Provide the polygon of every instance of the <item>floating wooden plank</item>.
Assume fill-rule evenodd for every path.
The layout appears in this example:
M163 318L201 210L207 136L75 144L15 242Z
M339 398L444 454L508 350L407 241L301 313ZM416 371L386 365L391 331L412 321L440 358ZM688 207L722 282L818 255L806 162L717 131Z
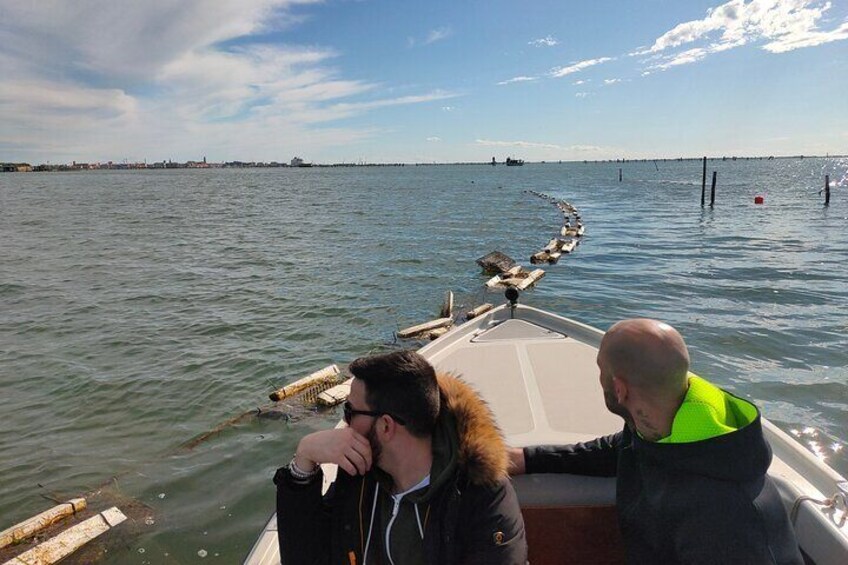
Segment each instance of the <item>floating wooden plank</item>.
M451 325L453 321L453 319L449 317L444 317L421 324L400 330L397 334L397 338L404 339L409 338L437 328L444 327Z
M440 318L452 317L453 315L454 296L452 291L448 290L446 294L440 313Z
M431 341L437 339L449 331L449 329L445 327L437 328L427 333L428 337Z
M547 251L541 251L532 255L530 259L531 264L535 264L547 262L550 260L550 253Z
M504 273L496 275L489 280L486 284L487 287L492 288L502 284L506 280L510 278L518 275L522 270L521 266L516 265Z
M313 373L271 393L268 397L274 401L279 401L305 390L313 386L336 380L340 369L334 364Z
M502 279L501 286L511 287L510 286L516 287L526 279L523 278L511 277L503 280Z
M43 543L8 561L3 565L51 565L66 557L90 541L126 520L126 516L116 507L112 507L64 531Z
M517 285L518 290L523 290L534 284L539 280L545 275L545 271L541 269L537 269L529 273L531 274L527 277Z
M568 253L572 252L577 245L579 243L575 240L572 240L563 245L562 249L560 250L564 253Z
M577 235L578 237L582 237L584 235L585 231L585 226L581 225L578 225Z
M557 263L560 258L562 254L560 251L555 251L557 252L550 253L548 259L548 263L553 264Z
M350 393L351 384L353 380L352 378L344 382L328 389L319 394L316 401L318 405L326 407L332 407L346 400Z
M543 251L550 252L554 251L559 248L560 244L560 240L554 238L549 241L549 243L541 250Z
M86 498L75 498L56 506L5 530L0 533L0 549L28 538L53 524L86 508Z
M493 305L490 303L485 303L471 310L466 313L466 318L470 320L477 317L493 308Z

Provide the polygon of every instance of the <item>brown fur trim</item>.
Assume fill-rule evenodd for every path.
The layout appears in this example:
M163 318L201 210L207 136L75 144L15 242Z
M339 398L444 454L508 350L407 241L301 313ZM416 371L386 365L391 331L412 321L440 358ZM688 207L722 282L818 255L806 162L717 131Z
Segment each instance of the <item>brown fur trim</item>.
M459 465L465 469L471 482L478 485L493 484L508 476L508 456L505 440L488 405L470 385L449 374L440 374L436 377L445 402L444 407L452 412L456 420L459 440Z

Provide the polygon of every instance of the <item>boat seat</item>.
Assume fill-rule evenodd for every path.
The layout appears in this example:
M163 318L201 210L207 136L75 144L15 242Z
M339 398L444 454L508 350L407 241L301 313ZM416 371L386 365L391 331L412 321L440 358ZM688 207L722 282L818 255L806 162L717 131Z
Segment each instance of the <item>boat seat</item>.
M623 564L625 560L623 541L619 530L615 499L615 479L562 474L536 474L513 477L513 482L521 506L526 528L530 565L576 564Z

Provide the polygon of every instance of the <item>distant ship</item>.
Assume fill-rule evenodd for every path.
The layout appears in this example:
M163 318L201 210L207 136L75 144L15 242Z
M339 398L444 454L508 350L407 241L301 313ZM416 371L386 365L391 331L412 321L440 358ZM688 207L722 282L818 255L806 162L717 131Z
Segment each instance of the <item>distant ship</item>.
M298 157L295 157L291 160L290 165L292 167L312 167L312 163L308 163L303 161L304 160Z
M524 164L524 160L520 159L513 159L509 157L507 157L506 161L506 165L509 166L523 166Z

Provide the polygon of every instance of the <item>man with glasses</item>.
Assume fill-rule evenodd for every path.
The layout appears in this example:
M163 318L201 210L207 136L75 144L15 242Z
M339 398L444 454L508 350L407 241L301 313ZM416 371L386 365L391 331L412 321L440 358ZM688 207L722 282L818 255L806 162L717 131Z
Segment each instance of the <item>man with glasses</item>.
M344 410L345 427L316 432L303 436L289 465L276 471L279 544L283 564L290 565L321 563L419 565L483 564L524 565L527 555L524 525L516 495L507 477L507 448L488 408L470 387L453 377L436 374L432 366L416 352L403 351L358 359L348 367L354 378ZM339 473L326 495L322 496L322 463L338 464Z

